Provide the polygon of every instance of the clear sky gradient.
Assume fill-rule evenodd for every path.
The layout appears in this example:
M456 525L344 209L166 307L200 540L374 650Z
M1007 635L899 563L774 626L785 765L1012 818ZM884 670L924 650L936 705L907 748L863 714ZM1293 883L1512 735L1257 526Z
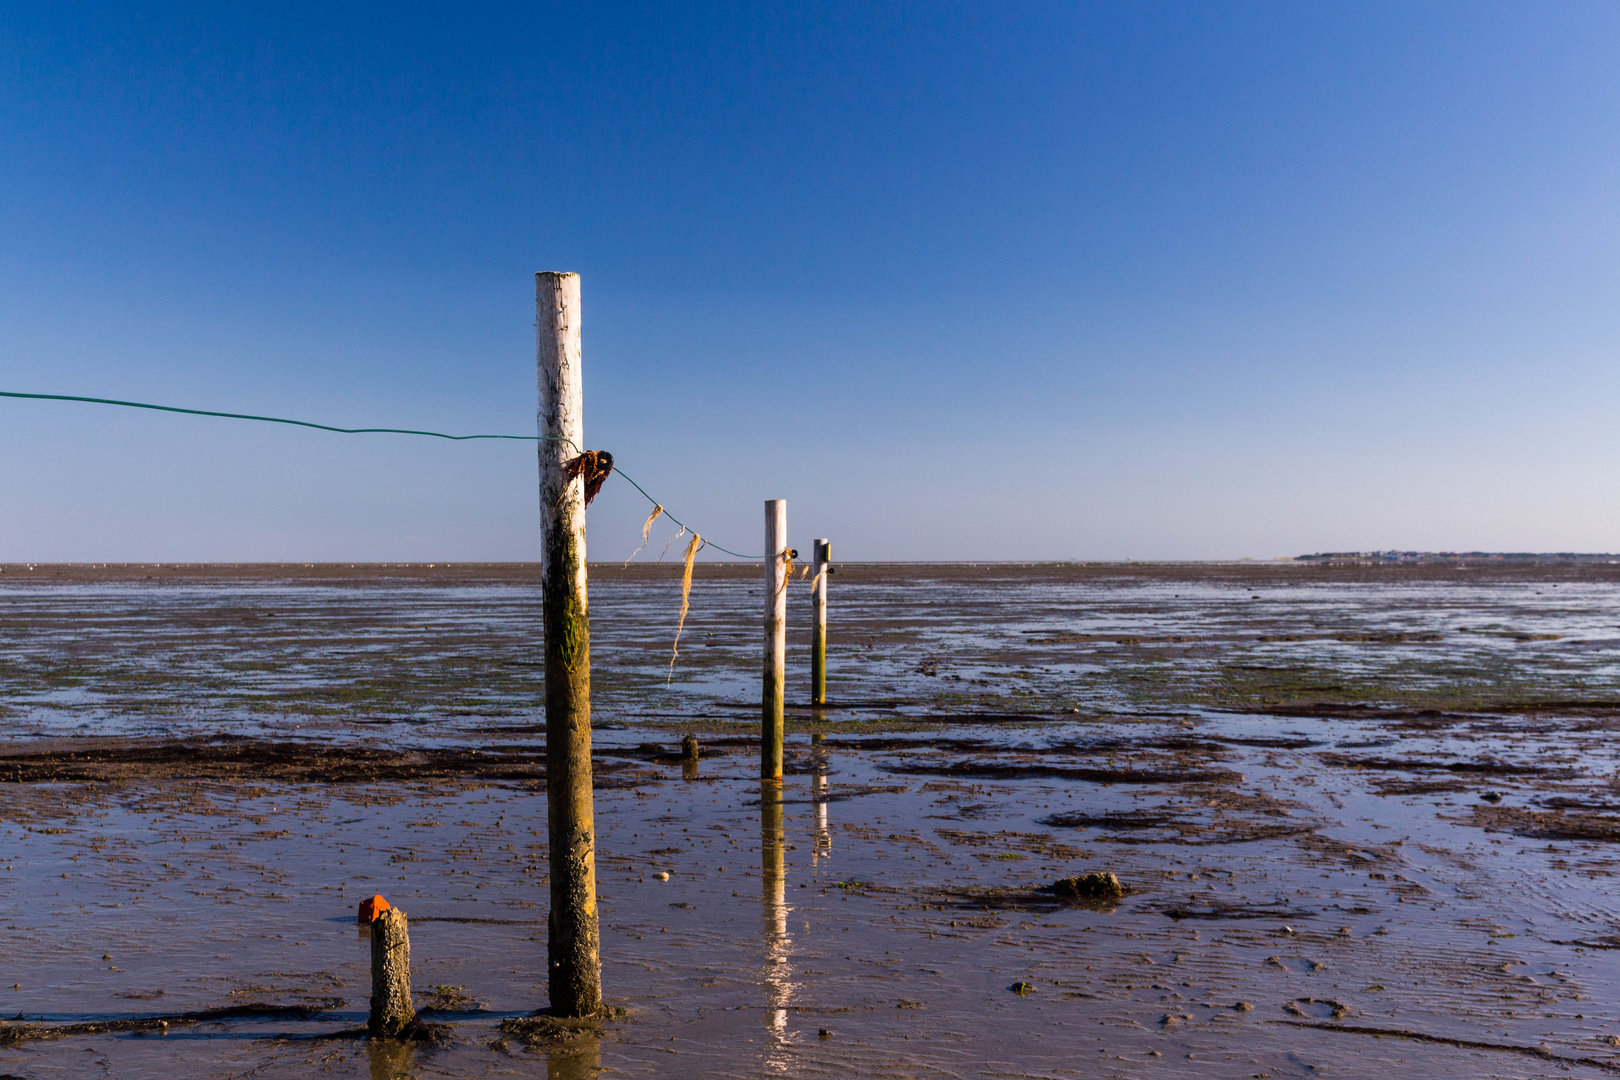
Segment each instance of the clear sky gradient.
M764 498L788 498L792 543L830 535L840 559L1135 559L1262 557L1344 549L1620 550L1620 212L1620 7L1610 4L1102 4L460 5L6 5L0 8L0 389L118 397L363 426L534 432L532 272L558 268L583 274L587 438L705 535L740 551L759 551ZM0 560L506 560L538 557L534 452L524 445L345 436L102 408L0 400ZM591 510L591 555L627 557L649 506L612 480Z

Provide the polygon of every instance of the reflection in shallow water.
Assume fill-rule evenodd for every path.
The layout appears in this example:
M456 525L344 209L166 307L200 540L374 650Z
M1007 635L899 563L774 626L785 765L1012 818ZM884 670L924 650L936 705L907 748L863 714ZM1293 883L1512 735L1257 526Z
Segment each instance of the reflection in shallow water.
M594 1080L601 1071L601 1040L593 1034L585 1034L578 1038L550 1047L547 1052L547 1080Z
M822 856L831 857L831 837L829 828L827 799L828 789L827 777L824 771L818 770L812 778L812 799L815 810L815 830L812 849L812 868Z
M787 1008L793 995L789 957L791 941L787 926L789 907L786 900L785 847L781 781L761 780L761 848L764 966L762 979L768 998L765 1024L772 1038L764 1063L771 1071L786 1071L789 1061L777 1054L787 1037Z
M406 1080L415 1075L412 1044L385 1038L367 1039L366 1046L369 1063L369 1073L371 1080Z

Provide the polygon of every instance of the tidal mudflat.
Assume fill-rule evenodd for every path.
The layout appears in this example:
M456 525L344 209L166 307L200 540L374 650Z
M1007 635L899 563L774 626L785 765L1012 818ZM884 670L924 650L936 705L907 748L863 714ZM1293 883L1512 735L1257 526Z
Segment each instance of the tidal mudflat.
M537 574L527 566L4 567L0 588L0 1073L15 1076L792 1076L997 1077L1596 1076L1620 1073L1620 940L1614 857L1620 838L1620 566L1360 567L1242 564L1199 566L841 566L832 581L829 709L805 708L807 588L791 598L788 776L779 793L755 780L761 596L758 568L700 566L678 661L669 671L679 580L670 566L593 567L591 589L604 989L626 1016L566 1041L529 1045L510 1022L545 1004L546 859ZM336 1036L365 1022L369 961L354 905L377 891L410 913L417 1006L453 1030L448 1046L401 1049ZM1130 891L1115 902L1052 893L1054 880L1113 871ZM687 732L702 742L695 764L677 752Z

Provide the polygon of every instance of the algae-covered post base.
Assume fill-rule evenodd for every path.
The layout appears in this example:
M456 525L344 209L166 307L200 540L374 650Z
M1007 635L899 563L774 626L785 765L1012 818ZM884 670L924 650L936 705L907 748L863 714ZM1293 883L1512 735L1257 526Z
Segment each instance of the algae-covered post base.
M785 648L787 576L791 554L787 547L786 500L765 501L765 599L762 704L761 777L768 779L780 779L783 774L783 738L785 691Z
M818 538L813 541L811 573L813 583L812 610L813 616L811 650L811 703L813 707L826 705L827 578L830 573L830 539Z
M539 456L547 771L547 797L550 852L550 911L548 933L548 987L552 1015L568 1017L592 1017L601 1011L599 928L596 898L590 719L590 676L584 480L567 466L583 451L580 309L580 282L578 274L545 272L536 275Z
M381 912L370 924L372 984L368 1032L372 1037L399 1038L416 1018L411 999L410 947L406 914L398 908L390 908Z

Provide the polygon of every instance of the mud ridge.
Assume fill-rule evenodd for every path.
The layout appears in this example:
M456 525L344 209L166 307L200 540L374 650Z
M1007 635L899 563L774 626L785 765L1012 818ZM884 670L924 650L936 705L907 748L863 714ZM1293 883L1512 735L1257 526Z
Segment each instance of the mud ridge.
M905 775L949 776L976 779L1004 779L1008 780L1051 779L1077 780L1096 783L1151 784L1235 783L1243 779L1240 774L1227 770L1207 770L1189 769L1175 770L1009 764L988 762L960 761L936 764L881 765L884 771Z
M1274 1020L1262 1022L1326 1031L1394 1038L1452 1047L1513 1053L1563 1065L1578 1065L1612 1073L1620 1073L1620 1064L1591 1057L1573 1057L1555 1054L1537 1047L1495 1043L1428 1034L1407 1029L1387 1029L1365 1026L1290 1020Z
M24 1022L11 1022L0 1024L0 1046L11 1046L25 1041L54 1039L126 1031L142 1031L161 1032L170 1025L212 1022L241 1019L287 1019L309 1021L344 1005L343 999L329 998L312 1005L272 1005L259 1003L190 1012L124 1019L62 1024L36 1024Z
M406 749L233 738L220 738L148 743L118 743L80 750L45 750L0 755L0 783L102 783L152 779L270 780L294 783L350 784L431 779L461 779L542 781L546 778L544 748L501 752L446 748ZM596 770L610 773L631 766L597 763ZM618 787L628 776L610 784Z
M1613 842L1620 841L1620 818L1591 814L1569 814L1553 811L1535 811L1510 807L1485 806L1472 808L1471 823L1487 829L1505 831L1521 837L1538 839Z

